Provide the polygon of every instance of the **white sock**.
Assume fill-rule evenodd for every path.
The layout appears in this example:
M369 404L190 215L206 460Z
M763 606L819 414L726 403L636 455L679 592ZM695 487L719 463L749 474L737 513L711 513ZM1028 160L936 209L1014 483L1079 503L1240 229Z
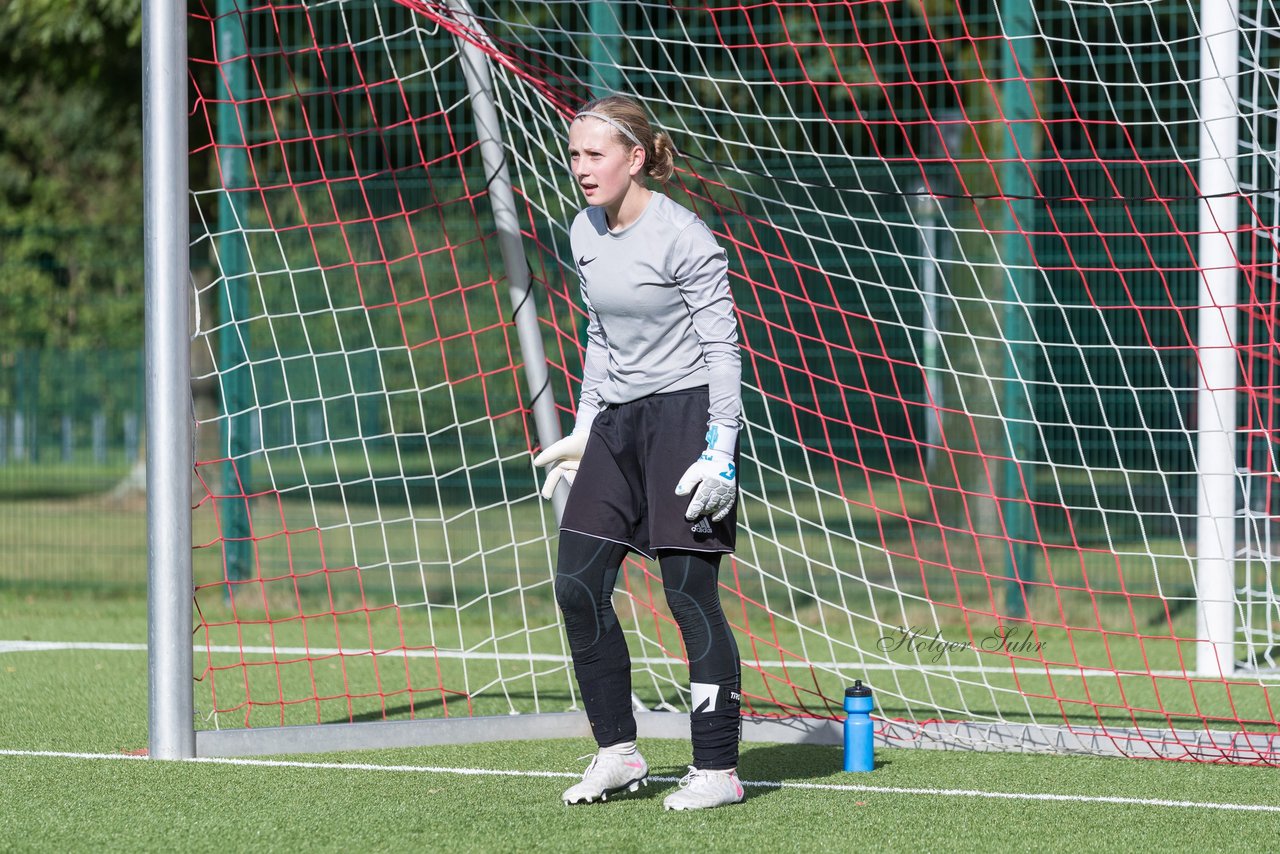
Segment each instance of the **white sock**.
M634 741L628 741L609 746L600 749L599 753L606 754L632 755L638 750Z

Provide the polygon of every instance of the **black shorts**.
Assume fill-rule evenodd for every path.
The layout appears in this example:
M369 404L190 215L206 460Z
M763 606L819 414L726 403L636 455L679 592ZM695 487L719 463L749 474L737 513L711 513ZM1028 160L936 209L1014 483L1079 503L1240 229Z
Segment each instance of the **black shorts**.
M735 549L737 502L725 518L715 523L708 516L692 522L684 518L692 495L677 496L674 490L681 477L706 447L708 391L705 386L642 398L625 404L608 405L596 417L560 523L562 529L624 544L636 552L653 559L659 549L728 553Z

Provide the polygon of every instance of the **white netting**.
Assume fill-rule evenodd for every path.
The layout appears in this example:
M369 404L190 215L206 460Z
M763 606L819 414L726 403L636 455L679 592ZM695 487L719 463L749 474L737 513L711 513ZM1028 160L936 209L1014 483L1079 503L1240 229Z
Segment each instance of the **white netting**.
M752 714L832 716L854 676L871 681L882 713L916 737L943 723L957 742L999 745L1023 723L1107 742L1120 752L1274 762L1268 748L1218 749L1218 740L1276 726L1265 680L1196 676L1197 290L1200 35L1193 9L1169 4L1004 4L1002 14L943 4L474 3L474 18L440 2L253 6L234 18L196 17L206 31L240 34L192 65L200 97L193 163L222 178L196 193L201 320L203 531L199 596L213 712L247 724L412 715L572 709L572 680L551 592L555 521L537 498L527 394L456 37L488 52L557 403L567 413L577 393L582 321L565 230L581 203L564 167L565 118L592 92L618 88L641 96L682 153L669 194L702 214L728 250L744 345L743 498L738 556L723 571L724 602L743 649L745 698ZM1241 14L1240 309L1241 462L1249 494L1235 656L1268 665L1276 615L1271 532L1276 150L1276 9L1255 2ZM652 574L629 561L618 598L636 662L636 692L647 705L683 706L686 680L679 639Z

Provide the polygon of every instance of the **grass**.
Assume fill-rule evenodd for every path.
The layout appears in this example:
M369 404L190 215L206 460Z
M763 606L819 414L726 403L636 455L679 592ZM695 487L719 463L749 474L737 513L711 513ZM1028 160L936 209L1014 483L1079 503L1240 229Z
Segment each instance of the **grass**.
M644 749L662 783L605 807L566 810L556 800L592 746L579 742L528 742L301 757L279 766L188 764L28 755L36 750L120 757L146 747L146 657L140 650L0 651L0 749L28 753L0 756L0 849L317 848L445 846L459 850L683 850L731 846L753 850L1067 850L1143 850L1190 844L1221 850L1265 850L1278 829L1276 813L1138 803L1142 800L1280 804L1259 781L1266 769L1142 761L882 749L875 774L856 778L839 772L839 751L819 746L747 745L741 771L751 786L744 806L700 815L661 815L660 798L688 762L688 744L657 742ZM1039 570L1030 623L1014 623L1016 648L982 656L967 647L992 641L1003 584L1000 552L970 537L924 538L909 522L923 512L919 495L869 492L840 507L820 498L771 510L752 504L738 561L722 575L726 607L744 653L744 694L758 712L785 706L835 715L829 703L853 677L869 678L884 716L1086 725L1277 730L1273 687L1186 678L1194 614L1153 593L1157 581L1174 590L1189 570L1178 541L1119 543L1115 549L1049 549ZM303 654L212 651L197 655L197 726L237 727L437 715L444 699L478 714L566 710L576 702L565 662L519 660L519 654L566 655L551 590L547 507L533 501L482 508L443 503L400 506L256 500L252 509L259 576L236 585L233 599L219 583L221 552L213 505L202 503L194 517L198 582L197 645L301 647ZM146 643L144 507L89 495L77 499L5 500L0 539L0 640ZM624 581L633 655L664 659L636 682L645 703L679 702L687 677L657 579L633 562ZM948 789L1064 796L1057 801L923 792ZM405 646L464 653L406 658ZM945 664L997 666L985 674L937 667ZM934 634L957 647L943 655L933 643ZM449 773L447 768L491 770L490 774ZM901 643L900 628L925 634Z
M128 460L119 459L110 463L96 463L83 461L50 463L8 460L0 468L0 501L7 502L20 501L64 500L108 491L123 479L130 469Z
M1012 625L1017 646L992 655L964 648L994 643L1002 579L976 572L943 573L945 560L998 560L958 544L891 539L878 549L802 527L787 528L753 503L754 518L734 566L726 570L724 600L745 658L744 689L752 708L769 713L781 707L834 715L830 703L854 677L871 678L882 710L888 716L1043 722L1128 728L1134 726L1275 729L1275 689L1258 683L1187 679L1184 673L1194 659L1194 612L1188 608L1167 616L1152 583L1176 586L1188 561L1152 556L1177 553L1179 544L1155 541L1122 549L1054 553L1033 599L1032 622ZM574 705L567 665L514 660L520 653L566 655L551 590L547 508L532 500L488 509L442 504L432 512L392 506L340 505L261 499L253 504L254 553L263 575L237 585L234 606L220 584L200 591L196 642L233 649L270 645L308 650L285 656L212 652L198 660L197 704L215 726L263 725L416 714L469 695L472 713L497 714ZM0 591L121 598L144 593L143 504L86 497L73 501L11 502L8 524L0 527ZM624 581L635 655L667 660L637 682L637 693L649 704L679 702L685 681L678 634L667 616L658 580L633 562ZM195 514L196 553L197 580L206 584L222 576L215 508L205 501ZM845 520L854 527L873 524L877 513L919 513L918 498L889 493L886 500L868 493L848 507ZM468 660L397 655L405 646L468 653ZM835 516L832 507L804 506L793 519ZM924 632L916 642L885 649L904 629ZM948 665L997 667L993 674L945 670ZM935 635L959 647L942 656L931 642ZM355 656L326 651L339 648L367 651Z
M743 805L701 814L663 814L659 802L688 763L688 744L662 741L642 745L659 781L633 796L598 806L568 809L557 801L591 747L586 741L518 742L276 758L297 764L270 766L152 762L128 759L0 755L0 848L19 850L387 850L419 847L463 851L685 851L728 848L765 852L847 850L931 852L962 851L1136 851L1189 847L1218 851L1267 851L1280 831L1280 813L1177 806L1167 802L1278 805L1268 769L1161 762L911 750L880 750L876 772L858 776L841 773L839 750L819 746L747 745L740 765L749 795ZM69 752L118 757L146 746L146 656L140 652L92 650L0 652L0 750ZM142 643L145 638L145 604L140 598L0 592L0 639ZM962 795L944 791L1059 796L1060 800ZM459 774L442 769L488 769L492 774ZM798 787L862 785L865 791Z

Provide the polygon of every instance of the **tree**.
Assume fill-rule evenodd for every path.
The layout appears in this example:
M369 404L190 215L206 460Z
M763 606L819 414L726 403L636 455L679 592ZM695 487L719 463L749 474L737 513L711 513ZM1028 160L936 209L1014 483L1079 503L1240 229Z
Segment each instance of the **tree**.
M0 319L0 340L17 347L137 347L141 338L142 275L141 204L141 13L139 0L28 0L0 5Z

